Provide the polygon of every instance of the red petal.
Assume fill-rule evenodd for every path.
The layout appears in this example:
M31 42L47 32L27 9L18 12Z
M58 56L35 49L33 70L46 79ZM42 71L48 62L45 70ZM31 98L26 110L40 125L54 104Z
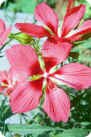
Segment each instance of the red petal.
M4 88L0 87L0 93L4 90L2 89Z
M0 45L4 45L5 41L7 40L8 36L10 33L12 28L10 27L6 29L2 34L0 38Z
M62 28L62 37L64 37L66 35L73 29L77 26L84 15L85 11L85 6L84 5L80 5L80 6L75 7L68 12L64 18L64 20Z
M35 18L40 21L42 22L49 27L52 31L56 33L58 28L58 19L57 14L45 3L43 2L37 6L35 10Z
M10 91L11 87L12 89L14 85L12 84L13 82L13 75L11 69L7 72L8 71L0 71L0 84L1 88L0 86L0 92L1 92L5 95L7 95L9 89ZM6 84L5 85L5 86L2 86L2 83ZM7 85L8 86L6 86L6 85Z
M34 64L38 64L38 58L33 48L29 46L16 45L7 50L7 53L6 51L8 59L11 65L14 69L23 70L31 70L32 72L31 68Z
M66 12L67 15L68 11L69 13L72 8L74 3L74 0L68 0L68 4Z
M67 37L67 39L71 40L72 42L76 40L78 40L82 37L81 36L87 33L91 32L91 20L88 20L86 21L77 29L75 31L72 35Z
M10 96L10 104L13 112L16 113L21 113L29 111L37 107L39 103L41 95L42 95L42 93L41 89L37 88L38 87L33 87L31 83L23 83L19 85L18 86L15 90L14 90Z
M0 36L1 34L0 38L1 37L3 33L6 29L6 27L4 22L1 18L0 20Z
M3 82L7 84L9 83L7 83L8 81L8 75L7 71L0 71L0 92L3 93L4 93L4 91L5 87L4 86L3 88L1 83ZM7 91L6 90L6 92L7 92Z
M50 69L57 64L57 60L55 58L46 57L44 58L46 70L48 73Z
M0 93L6 94L7 91L4 91L5 87L3 85L2 87L2 82L5 82L7 85L7 81L8 75L6 71L0 71Z
M39 38L44 37L49 35L48 31L46 30L42 27L34 24L28 23L16 23L16 27L21 31L35 37Z
M8 74L7 71L0 71L0 82L1 82L6 79L7 79Z
M8 95L6 94L9 93L9 90L11 92L16 86L17 84L26 80L27 80L28 76L28 73L24 71L20 70L11 69L8 71L0 71L0 84L3 82L3 83L7 85L8 86L4 86L0 85L1 87L0 88L0 93L1 91L4 95Z
M12 79L12 82L14 80L15 81L19 83L19 82L23 82L28 79L28 77L30 73L26 72L28 71L23 71L20 69L13 69L13 68L9 71L9 75Z
M43 56L46 57L53 58L57 60L57 63L59 63L65 60L68 56L72 46L70 43L64 42L57 43L53 43L48 40L47 40L43 46L42 51Z
M57 74L54 76L65 84L67 84L67 85L72 87L78 90L84 89L85 88L89 88L87 87L91 86L91 68L88 67L84 65L77 63L71 63L67 65L65 65L63 66L58 73L58 76Z
M67 122L69 116L70 110L70 102L69 98L65 92L63 90L56 87L55 88L51 89L53 88L48 89L47 94L46 92L46 96L43 107L44 110L53 121L57 122L64 121L62 122Z

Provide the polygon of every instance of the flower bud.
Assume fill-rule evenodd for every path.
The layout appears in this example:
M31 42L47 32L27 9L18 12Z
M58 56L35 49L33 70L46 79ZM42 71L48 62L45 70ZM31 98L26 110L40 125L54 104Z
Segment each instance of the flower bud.
M9 38L10 36L10 38L18 40L21 44L25 45L26 44L31 44L34 40L35 39L31 36L27 34L23 33L17 33L15 34L10 34Z

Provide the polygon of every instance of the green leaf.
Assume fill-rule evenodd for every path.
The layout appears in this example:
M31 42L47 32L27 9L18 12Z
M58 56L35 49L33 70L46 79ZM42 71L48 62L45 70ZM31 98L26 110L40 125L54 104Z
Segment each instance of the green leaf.
M38 124L27 125L25 124L21 125L17 124L10 124L12 125L7 125L9 131L15 133L23 135L31 134L35 136L37 136L43 134L43 133L51 131L52 132L57 131L61 132L59 133L54 137L85 137L88 133L90 130L91 129L84 129L78 128L66 129L56 128L55 126L55 128L47 126L43 126Z
M88 135L89 130L88 129L74 128L73 129L69 129L64 131L64 132L57 135L56 137L86 137L86 135Z
M51 127L46 126L42 126L38 124L27 125L25 124L20 125L18 124L10 124L12 125L7 125L9 131L15 133L24 135L28 134L39 135L45 132L56 130L60 130L60 131L63 129L59 128L55 128L55 129Z

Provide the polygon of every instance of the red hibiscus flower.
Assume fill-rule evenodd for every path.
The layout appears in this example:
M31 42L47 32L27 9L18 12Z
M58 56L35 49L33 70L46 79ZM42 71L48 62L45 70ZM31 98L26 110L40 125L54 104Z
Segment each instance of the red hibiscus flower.
M71 42L73 42L77 40L81 39L82 35L86 34L87 33L91 32L91 20L84 21L83 24L79 25L82 18L83 18L85 11L85 5L81 4L80 6L77 6L73 8L72 7L73 0L69 0L69 3L67 9L66 14L63 21L61 29L59 26L60 26L60 22L58 22L58 18L56 13L45 3L44 2L39 4L36 8L35 11L35 16L36 20L40 21L44 25L39 25L28 23L16 23L16 27L21 31L25 33L30 34L32 36L39 38L44 37L48 37L48 38L44 44L43 46L43 50L46 50L47 53L47 49L49 50L54 47L53 46L57 48L55 49L61 50L58 48L63 47L64 47L64 51L68 48L69 48L69 52L72 46ZM55 56L57 57L57 53ZM53 47L50 47L51 46ZM66 48L65 47L66 45Z
M11 67L9 71L0 71L0 92L4 94L4 95L8 95L14 90L17 85L17 84L21 84L19 83L24 81L22 80L25 80L26 76L27 76L24 71L22 73L21 70L19 74L19 69L17 74L17 70L11 69Z
M6 41L11 30L11 27L7 28L6 27L4 22L1 18L0 21L0 46L4 45L5 41Z
M57 70L53 69L57 64L57 60L53 56L49 57L44 57L44 52L43 54L43 58L45 65L45 70L41 69L41 66L38 60L38 57L35 52L33 48L29 46L25 46L17 45L7 50L7 56L12 68L18 72L19 70L19 74L24 71L24 78L22 74L21 83L17 85L10 95L10 104L13 112L18 113L26 112L35 108L38 106L41 98L44 95L44 99L43 108L44 110L52 120L57 122L62 121L66 122L68 119L70 112L70 100L68 96L64 91L63 89L58 88L57 84L65 84L71 87L79 90L81 89L88 88L91 84L91 69L81 64L77 63L73 63L65 65ZM61 54L61 63L64 59L65 54ZM44 91L44 94L43 93L42 91Z
M15 82L12 78L12 74L11 69L9 72L5 71L0 71L0 92L2 92L6 95L10 93L12 91L15 84Z
M58 31L59 25L58 18L56 13L45 3L44 2L38 5L35 10L35 16L36 20L37 20L43 23L45 25L41 26L29 23L16 23L16 27L21 30L21 31L29 34L35 37L37 37L39 38L47 36L49 39L50 40L52 38L56 39L60 41L64 39L66 39L70 41L79 40L77 39L81 38L81 34L84 34L89 32L90 31L91 33L91 20L88 20L86 21L80 26L76 29L75 29L79 24L85 13L85 5L81 4L80 6L75 6L77 7L71 8L71 6L73 1L71 0L71 1L69 0L69 3L67 9L66 14L63 21L62 28L59 30ZM71 32L72 30L72 34Z

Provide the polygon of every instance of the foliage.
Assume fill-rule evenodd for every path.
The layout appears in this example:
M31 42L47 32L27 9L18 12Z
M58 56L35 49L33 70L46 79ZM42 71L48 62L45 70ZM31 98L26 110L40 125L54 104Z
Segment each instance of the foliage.
M83 63L89 66L91 66L91 56L90 58L91 54L91 38L89 38L87 39L82 41L76 42L74 48L73 47L73 52L75 52L79 54L79 59L78 57L79 62Z
M90 89L83 91L77 92L72 89L70 90L69 88L65 87L65 90L67 90L70 96L71 100L72 107L71 112L71 116L68 122L67 123L59 122L61 123L56 123L52 121L48 117L43 111L41 108L39 108L28 113L28 114L26 113L19 116L20 118L20 124L10 124L6 122L7 124L5 124L5 121L7 121L7 118L11 119L10 118L15 115L11 113L10 109L7 104L8 104L6 99L6 103L2 103L0 107L1 108L2 108L0 112L3 114L1 115L0 116L0 120L2 124L0 124L0 129L1 131L6 133L6 135L8 134L13 135L9 137L13 137L14 133L15 135L18 134L18 136L28 135L30 137L31 133L33 137L40 137L44 136L51 137L72 137L78 137L78 134L79 136L80 137L85 137L91 130L91 104L90 106L91 100L91 89ZM23 122L22 124L21 118L25 120L24 124ZM4 99L3 101L5 101ZM6 137L8 137L7 135ZM80 133L80 136L79 134Z
M44 1L45 0L30 0L26 2L26 0L14 0L16 1L12 0L7 0L6 3L5 2L2 6L2 8L5 8L11 11L18 12L32 13L33 13L35 8L37 4ZM51 1L47 0L44 2L47 2L51 7L55 7L55 4L57 0L49 0Z

